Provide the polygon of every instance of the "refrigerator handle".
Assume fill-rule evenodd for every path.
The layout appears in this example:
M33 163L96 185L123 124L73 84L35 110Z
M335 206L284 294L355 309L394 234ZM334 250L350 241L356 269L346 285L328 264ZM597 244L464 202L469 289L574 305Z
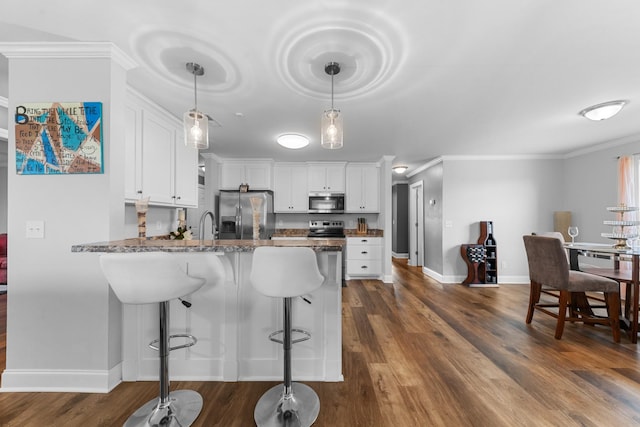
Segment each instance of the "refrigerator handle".
M236 239L242 239L242 208L239 204L236 208Z

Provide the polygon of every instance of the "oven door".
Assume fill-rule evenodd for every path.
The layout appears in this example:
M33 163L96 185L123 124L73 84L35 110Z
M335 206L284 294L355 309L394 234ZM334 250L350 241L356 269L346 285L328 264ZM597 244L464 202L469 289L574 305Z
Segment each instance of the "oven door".
M308 213L344 213L344 194L324 193L310 193L308 201Z

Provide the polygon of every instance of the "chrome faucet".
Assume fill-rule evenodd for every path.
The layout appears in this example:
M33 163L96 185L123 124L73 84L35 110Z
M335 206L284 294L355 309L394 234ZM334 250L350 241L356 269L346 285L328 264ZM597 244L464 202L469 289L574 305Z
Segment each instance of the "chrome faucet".
M199 240L204 240L204 226L207 215L211 217L212 229L212 239L214 239L215 241L216 236L215 219L214 215L211 211L207 210L202 214L202 215L200 219L199 226Z

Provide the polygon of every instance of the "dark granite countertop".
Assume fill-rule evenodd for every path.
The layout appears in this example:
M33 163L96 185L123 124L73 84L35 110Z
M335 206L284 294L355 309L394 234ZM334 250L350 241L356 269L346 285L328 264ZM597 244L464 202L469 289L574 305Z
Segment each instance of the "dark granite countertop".
M265 246L286 247L309 247L318 252L342 251L345 244L344 239L320 239L298 240L182 240L175 240L133 238L122 240L72 245L71 252L118 252L122 253L137 252L153 252L157 251L168 252L252 252L257 247Z

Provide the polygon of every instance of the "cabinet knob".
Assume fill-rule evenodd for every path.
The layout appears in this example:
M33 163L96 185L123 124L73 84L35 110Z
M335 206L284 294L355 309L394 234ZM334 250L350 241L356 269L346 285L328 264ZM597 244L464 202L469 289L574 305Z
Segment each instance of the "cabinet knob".
M137 193L138 194L142 194L143 193L142 190L138 190Z
M361 254L366 254L369 252L365 251L362 251Z
M361 266L362 269L366 269L369 268L365 265Z
M177 199L179 200L182 198L179 196L177 196Z

